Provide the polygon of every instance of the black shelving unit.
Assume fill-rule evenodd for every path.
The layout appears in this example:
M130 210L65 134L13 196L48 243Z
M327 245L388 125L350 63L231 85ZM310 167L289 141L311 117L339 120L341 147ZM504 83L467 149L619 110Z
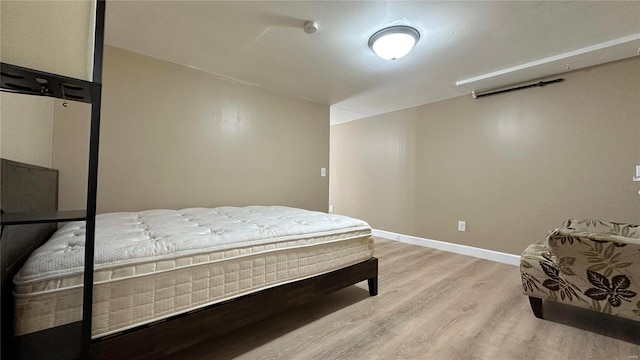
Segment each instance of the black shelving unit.
M67 77L10 64L2 63L2 70L1 85L2 91L33 95L46 96L88 103L92 103L92 82L84 80Z
M82 221L87 220L87 212L84 210L76 210L72 211L53 211L31 212L18 212L2 214L1 226L16 225L36 224L43 223L52 223L74 221Z
M22 343L29 348L28 358L33 359L42 359L91 358L91 342L95 229L97 181L102 79L105 7L105 0L97 0L94 39L93 74L92 82L22 67L14 64L0 63L1 80L0 91L31 95L52 97L67 100L91 103L91 118L86 210L10 213L3 213L1 223L3 230L4 226L51 223L82 220L86 221L86 230L84 268L82 321L23 336L17 338L17 343Z

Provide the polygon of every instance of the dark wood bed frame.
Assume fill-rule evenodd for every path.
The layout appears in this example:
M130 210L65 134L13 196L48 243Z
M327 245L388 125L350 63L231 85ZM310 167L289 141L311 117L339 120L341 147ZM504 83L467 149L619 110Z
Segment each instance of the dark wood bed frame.
M325 274L249 294L155 324L101 340L95 341L92 346L93 358L98 359L158 359L225 333L281 312L293 306L305 303L321 295L336 291L368 279L370 296L377 296L377 284L378 262L377 258L372 258L363 262Z
M360 263L317 276L259 291L157 322L91 341L91 357L97 359L151 359L160 358L229 331L246 325L285 310L290 307L310 301L320 295L336 291L367 279L370 296L376 296L378 289L378 259L372 258ZM57 198L58 172L55 170L6 160L2 160L1 174L2 194L1 204L4 211L0 252L2 282L1 315L2 359L72 359L82 357L83 339L83 322L73 323L17 337L12 337L13 313L12 279L34 249L46 241L55 230L55 223L18 225L11 221L11 214L18 212L48 212L57 210Z

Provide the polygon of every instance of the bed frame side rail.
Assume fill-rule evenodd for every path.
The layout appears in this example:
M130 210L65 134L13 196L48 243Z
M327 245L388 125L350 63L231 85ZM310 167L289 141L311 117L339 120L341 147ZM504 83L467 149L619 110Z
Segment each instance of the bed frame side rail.
M252 323L280 312L291 306L302 304L314 299L321 295L333 292L363 281L368 280L370 296L377 296L378 258L372 258L363 262L324 274L263 290L220 303L189 313L171 318L164 321L107 338L94 340L92 347L93 359L154 359L161 358L219 335Z

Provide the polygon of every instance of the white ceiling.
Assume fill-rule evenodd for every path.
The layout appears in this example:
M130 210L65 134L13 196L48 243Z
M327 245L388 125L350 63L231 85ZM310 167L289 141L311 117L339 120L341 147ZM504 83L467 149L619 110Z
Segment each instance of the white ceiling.
M330 105L333 124L467 94L469 89L455 86L458 81L570 52L640 32L640 1L608 2L539 1L494 2L350 2L300 1L296 2L192 1L107 1L106 43L146 55L195 68L252 85ZM421 39L409 55L395 62L379 59L367 46L368 38L378 29L395 24L411 25L420 31ZM308 35L302 29L305 20L316 20L320 29L316 34ZM637 43L631 53L622 57L637 55Z

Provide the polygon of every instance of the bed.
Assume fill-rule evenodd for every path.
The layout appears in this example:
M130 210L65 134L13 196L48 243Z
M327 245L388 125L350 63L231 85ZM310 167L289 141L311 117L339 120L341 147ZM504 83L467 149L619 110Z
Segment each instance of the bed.
M372 257L373 245L370 226L363 221L343 216L279 206L248 206L243 207L191 208L179 210L160 209L136 212L102 214L96 217L92 331L92 354L94 358L159 358L216 335L253 322L290 306L311 300L317 295L337 290L367 279L370 295L377 295L377 259ZM30 246L28 256L13 277L13 332L20 349L32 349L39 342L52 343L50 334L60 329L68 329L82 320L84 237L84 222L66 222L51 237L35 250ZM42 242L42 238L29 235L26 242ZM34 357L27 351L17 351L23 357ZM3 294L8 281L3 281Z

